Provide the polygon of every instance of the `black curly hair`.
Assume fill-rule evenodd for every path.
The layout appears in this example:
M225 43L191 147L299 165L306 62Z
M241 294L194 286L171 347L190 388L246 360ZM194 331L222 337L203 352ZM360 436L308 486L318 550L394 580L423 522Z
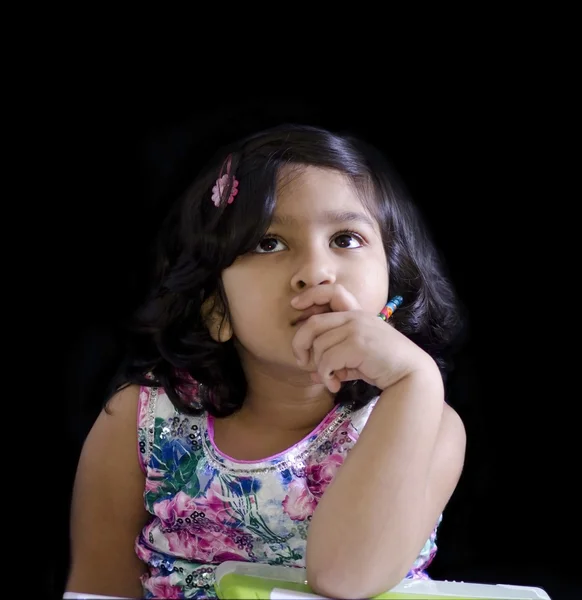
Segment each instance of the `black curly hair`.
M283 165L307 165L336 170L345 174L361 195L380 225L389 267L391 295L401 295L405 301L391 319L393 326L417 344L434 358L445 378L448 368L447 353L462 332L462 321L456 296L438 253L418 212L390 164L376 148L349 134L339 134L311 126L285 124L258 133L223 148L197 176L182 198L173 206L162 226L155 248L155 264L149 294L127 326L128 344L126 355L113 381L112 392L130 384L163 387L176 407L191 414L206 411L217 417L230 415L241 407L246 395L247 383L234 343L218 343L212 339L201 316L201 305L209 298L218 297L228 314L228 302L222 287L221 274L237 257L254 249L269 228L276 201L278 173ZM211 200L213 184L224 171L227 157L239 183L238 196L232 205L224 202L217 208ZM362 381L343 383L334 401L361 407L378 394L378 389ZM192 402L192 385L196 386L196 402Z

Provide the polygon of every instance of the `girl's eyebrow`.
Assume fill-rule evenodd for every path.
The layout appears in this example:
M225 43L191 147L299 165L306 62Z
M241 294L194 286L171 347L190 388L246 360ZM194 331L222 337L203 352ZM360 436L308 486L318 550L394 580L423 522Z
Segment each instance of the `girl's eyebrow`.
M348 211L325 211L317 213L312 220L320 224L331 224L358 223L374 227L374 222L369 216L362 212ZM271 225L288 226L296 226L300 224L299 220L292 216L279 214L272 217Z

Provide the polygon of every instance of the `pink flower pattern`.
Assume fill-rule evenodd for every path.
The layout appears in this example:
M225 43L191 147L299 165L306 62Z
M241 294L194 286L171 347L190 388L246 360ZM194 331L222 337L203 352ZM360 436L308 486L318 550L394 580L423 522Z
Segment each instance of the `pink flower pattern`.
M319 500L322 496L326 488L330 484L339 468L343 464L345 457L337 453L326 457L323 461L308 465L305 475L307 487L313 496Z
M317 500L313 496L309 489L299 482L294 480L289 484L288 493L285 497L282 503L283 510L292 520L299 521L303 521L312 515L317 504Z
M152 594L154 598L175 599L179 599L183 597L181 587L170 583L170 577L154 577L147 580L145 585L148 592Z

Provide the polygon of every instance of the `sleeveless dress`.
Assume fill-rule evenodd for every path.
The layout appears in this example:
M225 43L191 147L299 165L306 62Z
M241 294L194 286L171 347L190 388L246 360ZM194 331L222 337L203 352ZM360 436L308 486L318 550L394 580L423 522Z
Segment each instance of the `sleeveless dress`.
M142 387L139 394L138 415L138 455L146 480L143 503L152 517L136 539L135 548L138 557L148 565L148 572L142 578L145 598L216 598L214 587L214 572L217 565L226 560L244 561L303 568L309 523L319 500L358 438L377 400L358 410L337 405L310 434L291 448L277 455L257 461L239 461L224 455L215 445L213 439L214 420L211 415L192 416L179 412L161 388ZM409 578L429 578L425 571L436 553L436 534L443 515L408 573Z

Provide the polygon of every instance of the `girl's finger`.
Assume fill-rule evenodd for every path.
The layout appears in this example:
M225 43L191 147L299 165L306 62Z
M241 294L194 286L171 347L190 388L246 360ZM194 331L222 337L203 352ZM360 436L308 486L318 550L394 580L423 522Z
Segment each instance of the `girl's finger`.
M321 361L323 354L331 348L344 342L350 334L348 327L343 326L327 331L314 339L311 352L311 359L316 370Z
M311 351L315 340L327 332L341 327L354 318L352 313L328 313L312 316L300 325L292 341L292 350L298 362L299 366L305 367L309 364Z
M340 284L325 284L311 287L292 299L291 303L294 308L298 310L304 310L314 305L324 305L329 304L332 311L337 312L357 310L361 310L361 306L354 296L349 292Z
M341 373L344 369L349 372L358 370L363 359L361 353L355 353L350 344L344 342L334 345L324 351L317 365L317 370L323 382L332 391L327 382L336 381L339 385L340 381L336 373Z

